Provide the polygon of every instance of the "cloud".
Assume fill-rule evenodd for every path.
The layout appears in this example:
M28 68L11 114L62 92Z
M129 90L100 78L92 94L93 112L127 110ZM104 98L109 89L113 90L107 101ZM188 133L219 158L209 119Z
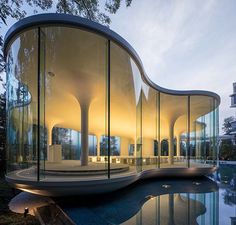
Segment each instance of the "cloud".
M190 0L176 1L168 0L166 1L149 0L145 1L134 1L129 9L123 8L117 14L112 17L112 28L120 34L133 45L142 59L146 72L153 81L162 86L174 89L199 89L217 92L221 97L222 101L220 109L221 122L227 116L234 114L233 110L229 108L230 102L229 96L232 91L232 83L236 81L236 68L235 64L236 54L236 15L235 13L236 1L227 1L227 4L220 1L188 1Z

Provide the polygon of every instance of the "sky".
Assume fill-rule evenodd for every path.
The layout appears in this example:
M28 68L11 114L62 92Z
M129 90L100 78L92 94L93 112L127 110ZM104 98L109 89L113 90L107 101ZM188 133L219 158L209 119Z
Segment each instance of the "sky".
M112 22L110 28L119 34L129 42L137 52L143 62L145 70L150 79L159 85L166 88L180 90L206 90L215 92L220 95L221 99L220 112L220 130L221 130L223 119L230 116L236 116L236 110L231 108L229 95L233 93L232 83L236 81L236 0L227 0L223 1L217 0L144 0L133 0L131 6L126 8L123 0L123 4L119 10L115 15L111 15ZM4 28L0 31L4 34L9 27L16 21L8 19L8 26Z
M220 130L221 130L223 119L230 116L235 116L236 110L230 107L230 100L229 96L233 91L232 83L236 81L236 1L232 0L228 0L222 1L218 0L174 0L147 0L143 1L139 0L133 0L131 7L127 8L123 7L115 15L111 17L112 21L111 28L122 36L132 45L139 55L144 65L145 70L150 79L159 85L170 89L183 90L206 90L215 92L221 97L220 114Z

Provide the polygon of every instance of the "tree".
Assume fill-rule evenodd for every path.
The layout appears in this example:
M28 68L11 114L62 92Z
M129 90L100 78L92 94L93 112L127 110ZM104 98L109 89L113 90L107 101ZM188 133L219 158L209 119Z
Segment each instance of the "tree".
M1 0L0 5L0 30L3 23L7 26L7 19L11 17L14 19L19 20L25 17L27 13L24 8L25 4L34 8L34 14L37 14L39 10L47 11L55 7L57 13L62 13L82 16L96 22L109 26L111 21L109 16L105 13L101 12L100 1L98 0L55 0L57 1L49 0ZM105 11L111 14L115 14L120 7L122 0L106 0L104 7ZM3 42L3 37L4 36L0 35L0 46L1 50L0 55L0 73L3 72L5 67L4 58L2 50ZM132 0L125 0L126 7L130 7Z
M114 156L119 156L120 154L118 147L118 142L117 144L118 138L115 136L110 136L110 147L111 155Z
M220 148L219 156L220 160L236 160L236 145L235 147L230 139L225 139L227 140L222 140L222 142Z
M107 154L108 150L108 137L106 136L102 136L102 141L98 144L100 144L100 155L103 156L107 156L108 152Z
M118 148L118 143L117 143L119 139L118 137L114 136L110 136L110 155L113 156L119 156L120 154L120 152ZM108 148L109 150L108 141L108 136L102 136L102 141L100 143L100 155L105 156L109 155L108 154Z
M6 168L5 167L6 164L5 163L6 159L5 154L5 149L6 131L6 93L2 93L1 95L0 93L0 115L1 113L0 122L0 173L5 171Z
M169 147L168 140L167 139L163 139L161 142L161 156L168 156L168 151Z
M225 134L229 134L230 133L232 129L231 122L235 120L236 119L232 116L230 117L228 117L224 119L224 121L222 129L223 130Z

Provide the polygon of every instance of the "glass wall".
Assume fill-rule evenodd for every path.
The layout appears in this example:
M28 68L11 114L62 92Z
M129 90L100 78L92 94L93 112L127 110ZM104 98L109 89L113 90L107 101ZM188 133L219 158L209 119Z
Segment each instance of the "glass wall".
M142 93L142 144L143 170L147 169L156 168L158 165L158 142L159 144L158 135L158 128L157 128L159 116L158 115L158 92L145 84L143 84L143 88L144 90Z
M45 70L45 114L45 122L48 133L48 144L47 148L48 154L46 165L50 169L52 164L58 163L58 167L63 163L65 171L76 167L80 170L80 166L90 166L94 172L98 168L104 171L107 169L108 156L107 148L101 148L100 140L103 135L107 136L107 75L108 41L104 38L93 33L74 28L64 27L49 27L44 28L46 49L45 58L46 69ZM52 131L53 127L60 127L61 131L68 131L67 141L60 143L56 143L52 142ZM100 162L95 164L94 162Z
M187 158L188 154L187 149L187 136L188 130L187 132L188 126L188 96L178 96L165 94L161 93L160 96L160 130L161 136L160 134L161 140L161 162L160 167L173 167L171 166L180 167L187 167Z
M80 159L81 151L81 133L74 130L70 129L55 127L54 127L52 131L52 145L60 145L62 149L62 160L78 160Z
M139 70L137 66L133 60L128 53L116 44L111 41L110 52L110 99L110 106L109 110L110 116L110 126L111 146L113 136L119 136L120 140L120 163L124 164L128 164L132 169L136 166L139 171L141 168L142 162L141 158L142 156L142 141L141 126L142 94L143 85L141 75ZM111 156L113 151L110 145ZM132 151L129 150L133 147Z
M38 122L37 117L38 113L37 82L37 72L38 36L37 29L27 31L19 35L14 41L8 50L7 59L7 159L8 165L7 172L10 174L20 170L19 175L26 173L33 179L37 179L37 171L38 153L37 149L38 145ZM28 169L32 167L32 171Z
M219 129L218 122L218 108L216 108L216 102L214 98L204 96L204 97L195 96L191 96L190 111L191 111L190 122L190 159L191 167L208 166L216 166L217 156L217 141ZM202 116L198 116L202 114Z
M49 171L90 171L93 176L98 170L100 175L108 177L129 171L134 173L149 169L179 167L204 167L216 165L217 153L218 118L217 102L213 97L196 95L192 96L168 94L157 91L143 80L139 66L126 50L116 43L97 34L76 28L57 26L51 26L24 31L15 38L8 50L7 59L7 112L8 174L20 171L22 177L30 175L34 179L44 179Z

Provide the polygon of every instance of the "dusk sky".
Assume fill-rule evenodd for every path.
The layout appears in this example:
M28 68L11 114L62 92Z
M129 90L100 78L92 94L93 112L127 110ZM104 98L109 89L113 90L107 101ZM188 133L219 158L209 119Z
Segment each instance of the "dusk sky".
M197 0L193 1L187 0L176 1L168 0L133 0L131 7L127 8L123 4L117 14L111 16L112 22L110 28L122 36L132 45L139 55L144 65L146 72L151 79L159 85L170 89L185 90L197 89L213 91L219 94L221 98L220 113L220 132L223 119L229 116L235 116L235 110L230 107L230 100L229 96L232 92L232 83L236 81L236 1L232 0L221 1L207 0ZM15 22L11 19L8 23L8 29ZM7 29L5 26L0 32L5 33Z
M151 79L159 85L170 89L185 90L196 89L213 91L219 94L221 98L220 113L220 132L224 117L235 116L235 110L230 107L230 100L229 95L233 93L232 83L236 81L236 1L232 0L220 1L209 1L199 0L192 1L186 0L176 1L168 0L164 1L150 0L134 0L130 8L122 7L117 14L111 17L112 21L111 28L125 38L137 51L144 65L146 72Z

